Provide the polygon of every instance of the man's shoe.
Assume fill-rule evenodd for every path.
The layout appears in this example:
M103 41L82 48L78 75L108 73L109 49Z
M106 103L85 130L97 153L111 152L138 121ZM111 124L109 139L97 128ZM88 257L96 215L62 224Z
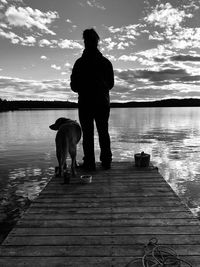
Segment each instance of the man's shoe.
M83 164L79 164L78 168L88 171L95 171L96 170L96 166L95 163L93 164L81 163Z
M111 162L102 162L102 164L101 164L103 168L103 169L107 170L111 168Z

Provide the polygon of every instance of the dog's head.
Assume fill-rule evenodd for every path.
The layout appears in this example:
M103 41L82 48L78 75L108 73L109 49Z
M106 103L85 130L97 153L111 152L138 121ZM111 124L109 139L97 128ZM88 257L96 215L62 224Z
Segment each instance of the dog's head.
M57 119L54 124L53 124L48 127L52 130L56 130L55 131L59 130L59 129L62 125L67 123L71 121L71 119L62 117L58 119Z

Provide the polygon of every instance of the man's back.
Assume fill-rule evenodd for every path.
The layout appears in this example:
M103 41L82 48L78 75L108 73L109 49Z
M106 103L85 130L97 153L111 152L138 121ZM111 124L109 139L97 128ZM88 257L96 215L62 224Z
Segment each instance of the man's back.
M92 101L104 104L109 104L109 90L113 87L114 83L114 78L113 69L112 65L108 59L104 57L98 49L93 50L89 50L85 49L81 57L76 61L72 71L71 80L71 87L73 91L78 92L79 96L79 104L82 103L87 102L87 103Z

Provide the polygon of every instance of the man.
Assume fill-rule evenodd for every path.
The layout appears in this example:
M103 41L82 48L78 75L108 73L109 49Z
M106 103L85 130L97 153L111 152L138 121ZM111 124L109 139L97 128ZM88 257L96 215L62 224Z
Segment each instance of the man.
M100 39L98 35L94 29L86 29L83 33L83 37L85 48L81 57L76 61L72 70L71 79L71 89L78 94L78 102L79 118L83 133L83 149L84 155L82 167L87 170L95 170L94 134L94 122L95 120L97 131L99 136L100 154L100 159L103 168L108 169L111 167L112 155L110 145L110 138L108 130L108 124L110 109L110 103L109 90L111 90L114 85L114 77L113 68L111 62L106 58L102 54L98 49L98 43Z

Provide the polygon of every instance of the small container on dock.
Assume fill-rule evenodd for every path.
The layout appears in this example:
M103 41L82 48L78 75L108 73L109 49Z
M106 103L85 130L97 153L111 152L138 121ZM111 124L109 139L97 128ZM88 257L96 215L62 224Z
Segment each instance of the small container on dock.
M140 168L149 167L150 161L150 155L143 152L139 153L138 153L134 155L135 161L135 166Z
M82 175L80 178L81 183L84 184L88 184L92 182L92 176L90 175Z

